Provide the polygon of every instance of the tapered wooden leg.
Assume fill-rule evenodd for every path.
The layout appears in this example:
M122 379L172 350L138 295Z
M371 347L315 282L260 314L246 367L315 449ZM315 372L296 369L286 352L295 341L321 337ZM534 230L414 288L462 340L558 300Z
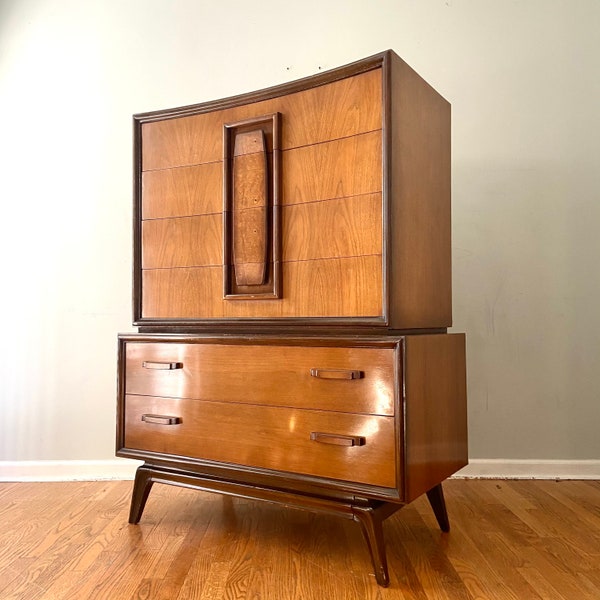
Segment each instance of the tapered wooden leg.
M151 477L153 471L144 465L137 468L134 484L131 501L129 519L129 523L136 524L140 521L147 499L153 484Z
M368 545L377 583L384 587L389 587L389 579L383 534L382 521L377 516L372 508L358 507L353 507L354 518L360 523L363 533Z
M443 491L441 483L436 486L427 492L427 496L435 515L441 530L444 532L448 532L450 528L448 516Z
M401 505L389 503L380 503L380 504L368 506L353 506L352 510L355 520L359 522L368 545L374 570L377 583L383 587L388 587L390 582L389 578L382 523L385 519L401 508Z

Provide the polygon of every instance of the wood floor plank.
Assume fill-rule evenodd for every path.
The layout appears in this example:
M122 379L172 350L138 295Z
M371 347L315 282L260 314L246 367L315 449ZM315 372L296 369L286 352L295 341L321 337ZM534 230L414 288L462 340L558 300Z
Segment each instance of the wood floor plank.
M360 526L349 520L288 509L284 507L158 484L154 486L140 525L127 524L132 482L0 483L0 598L22 600L113 599L124 600L419 600L596 600L600 595L600 482L450 480L444 484L451 526L450 534L441 533L427 500L423 496L391 517L384 525L391 584L387 589L377 586Z

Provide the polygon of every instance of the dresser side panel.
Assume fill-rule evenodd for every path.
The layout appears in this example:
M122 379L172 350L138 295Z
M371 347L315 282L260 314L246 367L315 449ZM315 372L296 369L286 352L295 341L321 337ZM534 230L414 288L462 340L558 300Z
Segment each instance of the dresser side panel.
M391 273L390 288L391 328L398 329L438 327L447 327L452 325L451 257L450 117L450 104L398 57L391 53L389 141L393 149L389 156L389 198L391 229L390 251Z
M404 360L405 414L405 469L406 501L410 502L456 472L468 463L466 392L465 334L442 334L432 335L406 336Z

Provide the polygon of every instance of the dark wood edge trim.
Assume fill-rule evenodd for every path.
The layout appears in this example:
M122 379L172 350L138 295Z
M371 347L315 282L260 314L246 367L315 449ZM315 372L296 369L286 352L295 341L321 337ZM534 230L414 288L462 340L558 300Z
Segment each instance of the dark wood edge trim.
M394 370L395 368L394 388L394 406L396 435L395 442L397 451L396 478L400 501L405 501L406 497L406 473L404 465L405 447L405 418L404 409L405 405L404 390L404 365L405 343L405 337L402 337L394 350L395 357Z
M134 119L133 124L134 151L133 160L133 253L132 273L133 283L133 296L132 301L133 317L133 321L136 322L142 318L142 263L141 254L142 238L141 234L142 218L142 149L141 124Z
M260 487L235 481L215 479L196 474L168 470L144 464L144 468L150 471L150 480L154 483L159 483L175 485L203 491L214 492L235 497L260 500L287 506L314 511L345 516L347 518L353 518L353 513L351 509L351 502L298 493L266 487Z
M447 333L447 328L412 329L385 329L367 324L337 327L326 324L295 324L275 322L264 323L221 323L209 322L205 324L194 323L190 324L170 324L166 326L156 325L142 325L138 327L139 333L144 334L192 334L254 335L261 334L279 336L283 335L292 336L339 336L356 335L377 337L390 336L442 334Z
M326 336L277 334L279 333L246 334L236 333L228 334L222 333L198 333L194 334L186 333L175 334L171 333L122 333L118 335L121 345L128 342L143 343L156 343L167 344L171 343L206 344L257 345L299 346L310 347L334 347L338 346L364 348L396 348L404 341L404 336L372 336L336 335ZM122 353L124 359L124 349Z
M397 413L401 420L402 434L401 438L402 444L401 452L399 456L401 456L401 464L400 468L403 474L401 481L402 483L401 496L404 501L408 496L408 480L410 476L407 469L407 383L406 379L407 371L407 363L406 356L407 352L406 343L406 337L401 340L401 357L402 381L401 394L399 395L401 406L401 410Z
M400 502L396 488L388 488L325 478L313 477L305 475L210 461L205 461L125 448L119 448L116 453L118 457L142 460L156 468L180 471L193 476L216 480L229 481L252 486L259 486L273 490L290 491L306 495L358 503L363 499L372 499L390 502Z
M282 326L296 325L302 327L314 326L318 328L325 326L337 326L351 329L364 326L377 326L385 329L387 325L381 317L283 317L279 318L243 317L194 319L182 318L145 318L141 317L134 322L134 326L164 326L168 327L179 326L210 326L218 328L225 327L253 326L262 327L271 325Z
M392 51L388 50L366 58L340 67L292 81L260 90L216 100L169 109L153 111L135 114L134 118L137 122L142 123L193 115L231 108L245 104L262 101L323 85L381 67L385 60Z
M382 72L382 186L382 231L383 235L382 258L382 309L383 319L386 325L390 325L390 307L392 303L390 298L393 288L393 281L391 281L391 269L390 260L392 256L391 233L391 208L390 204L392 200L391 194L392 120L392 80L392 64L390 52L384 54Z
M283 260L282 251L282 208L281 204L282 168L281 148L282 124L282 116L280 112L275 112L273 120L273 133L272 166L273 171L272 178L272 232L273 236L272 243L273 277L273 286L274 292L277 298L281 298L283 293L282 286L282 264Z
M125 418L125 408L124 404L125 392L125 368L126 364L125 357L126 338L118 336L117 361L117 403L116 410L117 414L116 423L116 437L115 442L117 455L122 447L124 447L124 436L125 428L124 424Z

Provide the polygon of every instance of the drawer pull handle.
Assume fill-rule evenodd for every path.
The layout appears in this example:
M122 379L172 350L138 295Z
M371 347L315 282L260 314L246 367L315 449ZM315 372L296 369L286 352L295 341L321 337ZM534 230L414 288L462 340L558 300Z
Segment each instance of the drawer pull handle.
M365 445L366 441L365 437L359 436L343 435L319 432L311 432L310 439L317 442L334 445L343 446L361 446Z
M181 418L174 416L160 415L152 414L143 414L141 418L142 421L148 423L162 425L176 425L181 423Z
M359 370L350 370L328 369L310 368L310 375L317 378L326 379L349 380L362 378L365 374Z
M183 369L183 363L179 362L166 362L146 361L142 362L142 367L146 369L159 370L168 370Z

